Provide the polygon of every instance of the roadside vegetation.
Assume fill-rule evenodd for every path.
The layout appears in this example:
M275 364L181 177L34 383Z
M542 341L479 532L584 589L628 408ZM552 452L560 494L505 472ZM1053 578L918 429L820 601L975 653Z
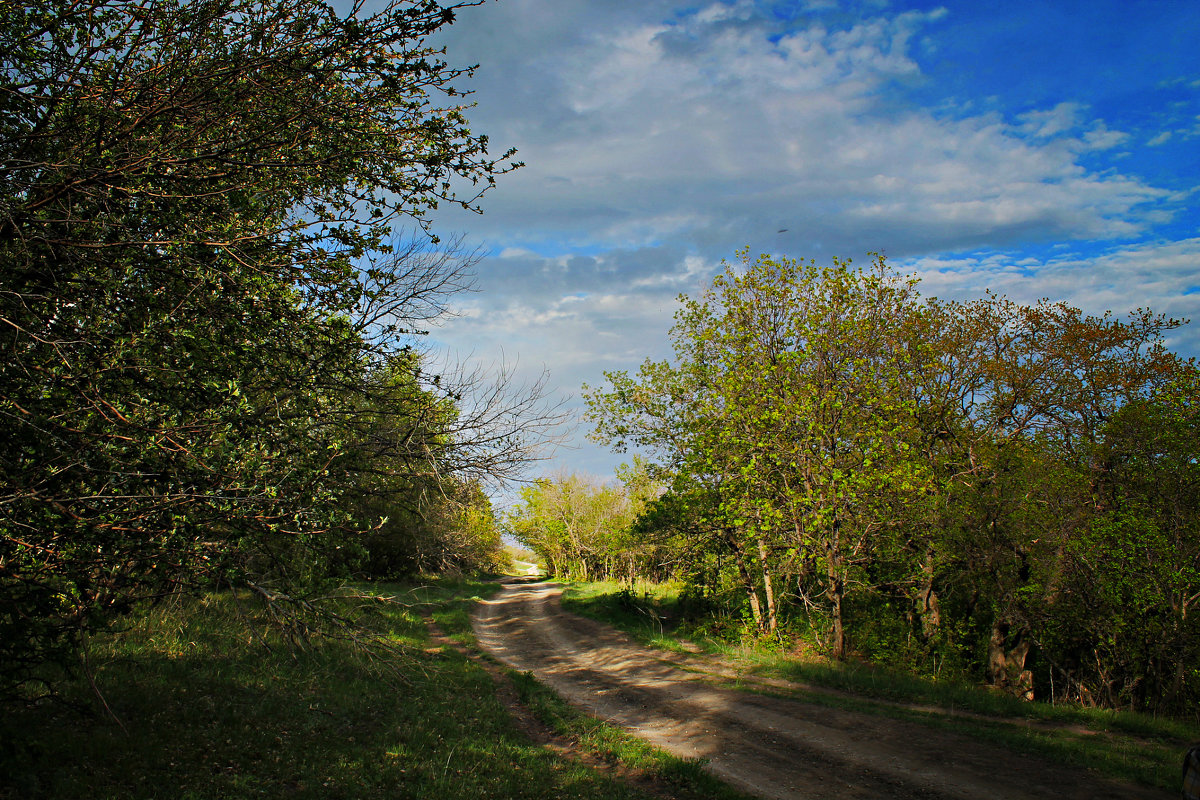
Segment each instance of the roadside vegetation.
M472 69L454 65L430 39L470 4L415 0L336 8L324 2L34 0L4 6L0 27L0 334L6 356L0 364L0 705L56 695L60 681L87 670L87 647L148 603L167 607L217 591L249 592L285 629L342 631L337 615L323 599L343 580L498 568L505 557L486 490L522 474L559 420L542 384L516 385L507 373L460 366L423 348L423 337L470 284L477 253L433 232L427 215L441 203L475 209L495 178L519 166L510 151L489 155L487 136L470 128L456 83Z
M684 655L715 657L738 676L728 680L743 690L796 696L806 701L916 721L958 731L1011 749L1094 770L1109 776L1176 791L1182 753L1200 738L1200 724L1136 712L1024 701L1002 692L958 679L924 678L859 659L836 661L807 648L788 648L776 640L749 637L735 626L715 628L688 603L683 584L607 582L569 583L562 596L563 608L622 629L645 645ZM792 684L764 683L762 679L782 680Z
M0 718L0 799L19 800L46 798L237 798L531 798L640 798L654 795L613 773L630 770L681 797L736 797L693 763L663 755L630 736L572 710L530 677L510 673L527 705L573 746L567 751L540 746L516 728L487 671L478 662L430 639L427 619L458 642L473 642L468 617L473 601L498 589L497 584L476 580L432 579L420 582L363 585L335 607L355 621L354 640L325 637L290 642L248 596L224 592L177 600L127 616L125 631L93 638L88 650L95 686L84 677L61 685L60 701L15 709ZM589 756L604 768L588 767L582 759Z

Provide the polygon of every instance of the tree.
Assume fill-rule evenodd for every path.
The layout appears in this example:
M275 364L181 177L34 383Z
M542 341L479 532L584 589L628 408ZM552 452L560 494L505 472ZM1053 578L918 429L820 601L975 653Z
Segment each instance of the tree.
M988 680L1024 697L1035 691L1029 662L1038 655L1059 665L1059 687L1078 680L1063 665L1079 659L1048 643L1071 615L1070 599L1079 588L1070 553L1095 524L1098 449L1110 420L1154 394L1181 369L1181 362L1161 345L1162 334L1181 323L1140 309L1121 322L1109 315L1093 318L1063 303L1040 302L1028 307L990 296L967 304L926 303L921 337L932 344L924 368L912 375L913 387L923 412L921 450L936 484L936 515L919 540L925 549L920 593L924 634L933 638L939 583L971 596L958 601L976 618L991 618L986 640Z
M1140 309L1123 318L1089 316L1067 304L1043 301L1027 307L994 295L962 304L919 297L915 280L894 273L880 258L864 270L837 260L828 268L744 252L696 299L683 297L671 333L674 362L646 362L636 374L607 373L610 389L585 389L595 438L621 449L628 443L645 448L672 489L653 503L635 531L673 530L694 561L681 573L712 588L734 574L755 630L774 633L780 620L801 610L835 656L857 653L936 672L950 665L1026 699L1045 692L1093 703L1179 709L1195 699L1195 607L1200 601L1196 539L1196 368L1165 349L1162 335L1183 323Z
M640 444L660 448L669 442L687 453L675 461L693 474L698 463L718 494L721 537L734 556L756 624L768 632L778 628L778 570L821 571L820 587L808 600L818 599L829 620L832 651L840 658L846 651L842 606L856 566L870 557L873 539L885 522L886 498L895 493L915 493L921 480L907 454L913 411L899 389L909 343L898 340L899 325L913 304L913 282L888 272L880 259L866 272L836 261L832 268L764 256L753 259L742 250L739 265L727 269L698 300L684 299L671 334L679 366L644 365L640 385L622 374L609 374L615 391L590 395L590 411L602 440L628 433ZM688 425L678 425L667 415L681 400L688 405Z
M1195 613L1200 600L1200 456L1200 429L1196 406L1199 384L1195 363L1180 365L1177 377L1146 396L1124 404L1104 426L1086 473L1089 515L1075 535L1062 542L1062 572L1052 614L1031 615L1046 648L1053 653L1063 692L1089 703L1161 711L1181 711L1193 707L1200 694L1200 678L1195 669L1200 630Z
M450 66L426 40L470 3L395 2L369 15L358 2L344 16L318 0L265 4L243 0L71 0L33 0L0 13L0 319L7 356L0 365L0 627L0 695L42 678L41 664L68 661L83 639L135 602L223 581L250 583L277 600L288 593L263 583L312 567L328 540L361 527L341 500L360 474L362 396L375 390L373 373L397 357L458 285L460 259L424 234L397 248L394 228L406 219L427 230L427 212L445 201L473 208L494 177L516 166L509 155L489 157L486 137L470 131L453 83L471 70ZM545 431L533 412L542 393L460 372L444 380L418 373L425 388L457 404L473 388L485 390L442 436L441 466L503 472Z
M479 484L446 477L436 484L411 486L373 499L369 507L379 522L358 541L361 551L349 554L348 567L357 575L369 578L394 580L419 574L496 572L508 564L500 527L489 499Z
M809 603L817 602L829 619L830 651L839 658L846 654L845 602L852 585L865 579L859 567L870 560L893 507L920 491L924 478L908 454L915 412L900 390L912 343L903 338L904 326L896 323L914 312L914 281L890 272L879 258L867 269L851 269L848 262L835 261L832 267L762 256L752 261L743 250L740 271L718 276L713 285L714 311L709 311L709 296L697 307L707 318L703 334L717 341L721 368L720 402L730 441L724 452L733 456L740 478L738 518L754 521L769 610L775 615L766 549L784 551L787 563L812 566L822 573Z
M723 455L721 403L712 395L719 380L708 338L688 336L689 319L687 306L678 311L671 335L678 363L645 361L634 377L623 371L604 373L612 389L584 386L588 420L594 425L591 438L623 453L630 443L649 452L648 474L671 488L649 510L658 518L651 523L657 528L677 531L693 541L688 550L698 555L711 552L728 553L737 569L737 579L757 630L769 628L769 613L764 616L763 577L753 574L752 560L739 533L739 523L728 502L735 497L737 471L734 460Z
M522 503L510 510L505 524L517 540L543 558L550 575L583 580L602 580L630 575L632 551L626 535L641 506L617 487L596 484L574 474L539 480L521 491Z

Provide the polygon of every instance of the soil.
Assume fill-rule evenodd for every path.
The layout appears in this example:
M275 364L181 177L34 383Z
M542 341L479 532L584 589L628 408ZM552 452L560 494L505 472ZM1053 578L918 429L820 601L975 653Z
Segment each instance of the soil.
M758 687L777 694L739 690L729 665L710 658L679 656L645 648L615 629L563 611L559 603L561 585L544 583L507 585L501 594L479 606L472 622L481 647L504 664L533 674L573 704L680 757L705 760L711 772L739 789L764 798L848 800L852 798L1032 800L1038 798L1165 800L1178 794L1111 780L1046 759L1018 754L949 731L914 722L837 708L779 695L787 688L780 680Z

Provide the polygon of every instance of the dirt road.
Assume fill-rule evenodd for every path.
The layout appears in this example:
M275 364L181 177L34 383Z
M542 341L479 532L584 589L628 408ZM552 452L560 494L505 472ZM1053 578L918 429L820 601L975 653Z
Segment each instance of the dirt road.
M733 689L725 671L711 659L671 657L643 647L611 628L562 611L558 603L561 587L552 583L509 585L501 594L480 606L473 621L478 639L486 650L512 668L530 672L575 704L681 757L707 759L712 772L739 788L765 798L792 799L901 798L1027 800L1050 798L1167 800L1174 794L1109 782L1079 770L1011 753L926 725Z

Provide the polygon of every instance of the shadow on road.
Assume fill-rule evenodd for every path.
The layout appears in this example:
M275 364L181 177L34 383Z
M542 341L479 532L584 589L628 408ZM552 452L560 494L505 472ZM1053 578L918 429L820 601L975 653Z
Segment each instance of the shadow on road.
M501 662L534 675L576 705L681 757L706 759L712 772L739 788L767 798L886 798L1031 800L1045 798L1087 798L1091 800L1163 800L1174 795L1157 790L1105 781L1078 770L983 744L960 735L911 722L738 690L696 660L685 667L607 626L563 611L558 601L563 587L553 582L520 578L506 581L503 592L480 605L472 622L481 645Z

